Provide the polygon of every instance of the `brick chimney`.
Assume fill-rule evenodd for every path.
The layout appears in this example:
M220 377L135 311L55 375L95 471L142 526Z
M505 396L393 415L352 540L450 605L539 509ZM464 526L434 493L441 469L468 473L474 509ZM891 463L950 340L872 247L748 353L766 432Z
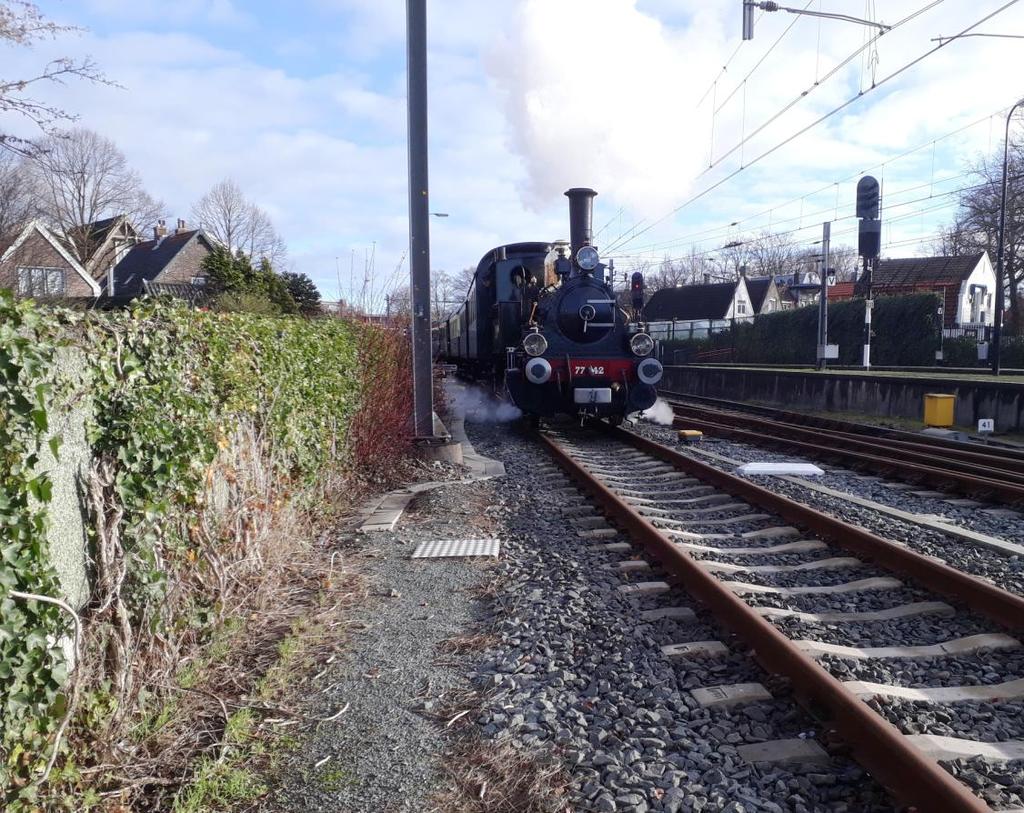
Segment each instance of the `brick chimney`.
M187 225L185 219L178 218L176 224L175 235L179 235L187 231Z
M167 235L166 220L160 219L154 227L154 239L158 240Z

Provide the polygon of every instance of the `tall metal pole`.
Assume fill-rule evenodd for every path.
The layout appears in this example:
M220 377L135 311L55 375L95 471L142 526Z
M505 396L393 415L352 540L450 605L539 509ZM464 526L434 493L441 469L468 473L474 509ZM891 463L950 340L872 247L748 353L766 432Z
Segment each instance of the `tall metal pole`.
M818 357L818 369L823 371L826 367L827 326L828 280L828 271L830 259L830 222L823 222L822 261L820 277L819 314L818 343L817 353Z
M410 284L412 319L414 433L417 438L430 438L434 436L433 423L430 303L429 205L428 192L427 65L426 30L426 0L406 0L407 22L408 157L409 161Z
M1003 160L999 227L998 231L996 277L995 308L992 342L993 345L991 359L993 375L1000 375L1000 363L1002 320L1004 305L1004 245L1007 189L1009 132L1012 116L1016 109L1024 104L1024 98L1012 105L1007 116L1004 141L1004 156Z

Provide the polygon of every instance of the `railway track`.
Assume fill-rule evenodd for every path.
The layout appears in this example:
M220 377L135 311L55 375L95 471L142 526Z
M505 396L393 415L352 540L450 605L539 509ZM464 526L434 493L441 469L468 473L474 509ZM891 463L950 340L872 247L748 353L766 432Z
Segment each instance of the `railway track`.
M697 429L711 436L718 436L810 457L966 495L1013 505L1024 505L1024 451L1006 447L987 447L891 430L880 430L877 435L868 435L869 427L766 408L753 413L733 408L678 400L670 396L668 400L675 414L674 426Z
M1020 716L1024 687L1024 649L1014 635L1024 624L1024 599L1001 588L632 433L616 429L604 435L548 432L539 436L558 463L643 550L647 559L625 559L615 566L627 578L651 579L652 564L701 601L723 625L745 642L765 670L788 678L796 695L824 721L823 741L840 741L900 802L920 811L989 811L987 803L938 763L980 756L999 762L1024 760L1024 740L993 742L991 722L935 725L927 722L940 713L943 720L963 721L955 710L963 704L989 704L1014 718ZM714 702L754 701L769 694L758 684L707 687ZM730 650L720 641L678 641L670 654L713 658ZM636 581L623 584L624 591L642 595L659 590L665 581ZM1024 771L1015 767L1004 772L1010 782L1024 786Z

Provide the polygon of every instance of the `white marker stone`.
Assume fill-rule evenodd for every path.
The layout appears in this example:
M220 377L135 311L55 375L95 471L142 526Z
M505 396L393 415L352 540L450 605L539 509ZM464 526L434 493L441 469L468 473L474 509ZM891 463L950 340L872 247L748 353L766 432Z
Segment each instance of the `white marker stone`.
M992 761L1024 760L1024 741L1018 740L995 743L986 743L936 735L908 735L907 739L917 748L933 759L944 761L977 757Z
M843 685L849 690L860 697L870 697L879 696L935 703L949 703L969 701L989 702L996 701L1016 700L1024 697L1024 678L995 685L944 687L914 688L858 681L844 681Z
M708 657L722 657L727 655L729 651L725 645L718 641L699 641L666 645L661 647L662 654L668 657L689 657L693 656Z
M829 764L830 758L826 751L814 740L793 738L737 746L736 750L741 759L751 764L766 763L776 764L793 763L806 763L824 765Z
M750 462L737 467L736 472L744 476L757 475L788 475L819 476L824 474L823 470L814 464L804 463L774 462Z
M863 564L860 560L850 557L835 557L794 565L769 565L747 566L704 560L699 560L699 564L707 570L714 572L736 572L773 573L796 572L824 569L836 569L854 567Z
M825 594L855 592L866 590L891 589L901 587L903 583L894 578L886 577L874 577L851 582L825 586L787 587L766 586L742 582L723 582L723 585L737 593L772 593L783 595Z
M642 611L640 615L641 620L652 621L663 619L673 619L681 621L695 621L696 617L695 613L692 609L685 607L667 607L650 610Z
M793 643L812 656L819 657L825 654L856 659L912 658L925 658L959 654L969 654L984 649L1008 649L1021 647L1021 643L1011 636L1000 634L980 634L931 645L876 647L864 648L832 644L809 640L794 640Z
M950 617L955 615L956 611L952 606L942 602L915 602L877 611L817 613L802 612L783 608L765 607L752 608L759 614L766 617L786 617L812 623L831 623L884 621L929 614L936 614Z
M695 689L690 692L694 699L703 707L726 708L746 703L767 701L772 699L772 695L759 683L743 683Z

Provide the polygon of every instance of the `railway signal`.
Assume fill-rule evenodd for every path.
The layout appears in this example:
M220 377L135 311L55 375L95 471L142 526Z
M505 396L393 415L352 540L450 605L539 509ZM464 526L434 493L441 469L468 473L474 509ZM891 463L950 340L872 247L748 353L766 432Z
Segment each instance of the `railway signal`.
M873 176L864 176L858 181L856 193L856 215L859 219L858 232L858 252L863 261L863 270L858 287L865 295L865 318L863 348L863 368L870 369L871 322L873 303L871 289L872 275L880 253L881 224L880 219L880 185Z

